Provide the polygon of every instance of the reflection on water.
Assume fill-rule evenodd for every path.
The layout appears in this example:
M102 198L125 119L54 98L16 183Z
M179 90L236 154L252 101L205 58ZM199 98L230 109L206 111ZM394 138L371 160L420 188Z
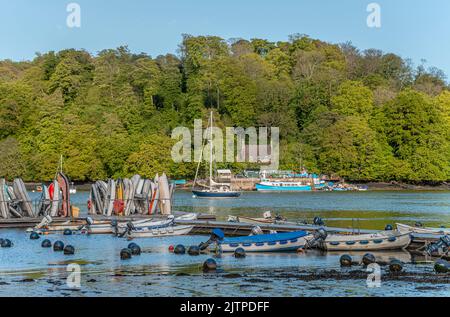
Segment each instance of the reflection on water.
M352 219L359 219L360 228L375 229L383 229L387 223L421 221L431 226L439 226L443 225L450 226L450 192L393 192L389 191L359 192L315 192L293 193L269 193L247 192L237 199L210 200L206 199L192 199L189 191L178 191L175 200L175 205L178 210L210 213L214 214L220 219L225 220L230 215L261 216L263 212L269 210L275 213L279 213L290 220L300 221L305 219L310 221L316 216L320 216L327 221L327 224L333 226L348 227L352 226Z
M128 261L121 261L119 257L120 250L128 245L128 241L107 235L92 236L76 235L71 236L53 235L48 236L52 241L61 240L76 247L75 256L66 256L40 247L42 239L32 242L23 230L1 229L0 238L9 238L15 243L12 249L0 249L0 295L7 296L180 296L231 296L235 295L254 296L399 296L403 295L426 296L449 296L448 284L428 286L427 292L418 290L416 284L397 281L386 281L380 289L368 289L364 279L354 280L343 280L303 281L295 278L271 276L270 272L292 272L303 270L314 272L321 270L341 270L339 263L340 252L327 252L311 251L303 255L293 253L247 254L246 259L236 259L228 253L216 259L222 273L204 275L201 271L201 264L212 255L191 256L185 255L178 256L168 252L168 246L177 244L196 245L207 238L200 236L190 236L144 239L135 241L142 247L143 254ZM175 205L178 210L201 212L214 214L220 219L226 219L228 215L260 216L266 210L280 213L292 220L312 219L316 215L322 216L329 225L351 226L353 218L358 218L361 228L383 228L388 223L421 221L431 225L450 225L450 192L385 192L276 194L244 193L239 199L225 200L193 199L189 191L177 191ZM82 286L80 290L72 290L67 287L65 281L68 275L66 265L70 263L80 264L82 272ZM379 261L387 263L394 258L410 264L411 256L407 251L374 253ZM73 196L74 203L86 213L87 193L79 193ZM419 265L407 264L407 271L426 270L432 274L432 264ZM350 253L355 261L360 261L364 252Z

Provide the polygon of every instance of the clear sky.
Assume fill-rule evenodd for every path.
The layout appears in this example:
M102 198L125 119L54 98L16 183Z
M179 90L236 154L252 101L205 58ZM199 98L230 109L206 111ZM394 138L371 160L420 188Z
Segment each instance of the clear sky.
M128 45L132 52L144 52L154 56L170 52L175 53L183 33L198 35L216 35L226 38L266 38L273 41L286 40L290 34L303 33L319 39L335 43L350 41L360 49L377 48L411 59L417 65L423 59L427 60L427 65L441 68L450 77L450 0L253 0L71 0L0 0L0 59L24 60L33 58L35 53L68 48L82 48L94 53L106 48L114 48L121 45ZM66 24L66 6L71 2L77 2L81 8L81 28L68 28ZM375 2L381 6L381 28L367 28L367 4Z

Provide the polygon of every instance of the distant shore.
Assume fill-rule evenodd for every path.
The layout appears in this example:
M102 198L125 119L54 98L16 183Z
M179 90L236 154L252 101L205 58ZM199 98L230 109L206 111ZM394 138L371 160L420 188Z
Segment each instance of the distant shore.
M351 183L357 185L363 185L368 186L369 190L376 190L385 191L389 190L396 191L408 190L427 191L450 191L450 184L445 182L437 185L416 184L412 184L396 182L371 182L369 183Z
M412 184L397 182L371 182L367 183L355 182L349 182L349 184L356 185L367 186L370 191L450 191L450 183L445 182L437 185L416 184ZM92 182L85 182L81 183L75 182L74 183L77 189L81 191L89 191L91 187ZM43 183L39 182L26 182L25 184L28 189L31 190L35 189L36 186L39 186ZM184 186L176 187L185 189L191 187Z

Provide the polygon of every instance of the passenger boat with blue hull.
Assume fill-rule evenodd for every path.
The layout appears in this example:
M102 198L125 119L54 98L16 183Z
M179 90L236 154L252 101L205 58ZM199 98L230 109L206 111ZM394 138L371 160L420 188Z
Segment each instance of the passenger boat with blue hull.
M284 191L288 192L305 191L311 191L315 189L320 189L326 187L325 183L320 181L313 185L312 186L310 182L306 184L302 182L274 181L264 181L256 184L256 190L261 192L268 191Z
M304 248L313 237L312 235L305 231L298 231L296 232L278 233L254 235L242 237L228 237L218 240L218 246L222 252L234 252L236 249L241 248L246 252L283 252L296 251L301 248Z
M256 185L256 190L259 191L312 191L312 186L310 185L306 185L299 182L262 182L257 184Z

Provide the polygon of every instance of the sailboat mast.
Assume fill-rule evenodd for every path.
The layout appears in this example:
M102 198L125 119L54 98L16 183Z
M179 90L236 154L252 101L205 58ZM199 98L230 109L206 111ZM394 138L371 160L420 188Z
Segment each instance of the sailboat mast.
M210 183L210 187L212 187L212 172L213 150L213 146L212 142L213 134L212 130L213 126L213 111L211 111L210 118Z

